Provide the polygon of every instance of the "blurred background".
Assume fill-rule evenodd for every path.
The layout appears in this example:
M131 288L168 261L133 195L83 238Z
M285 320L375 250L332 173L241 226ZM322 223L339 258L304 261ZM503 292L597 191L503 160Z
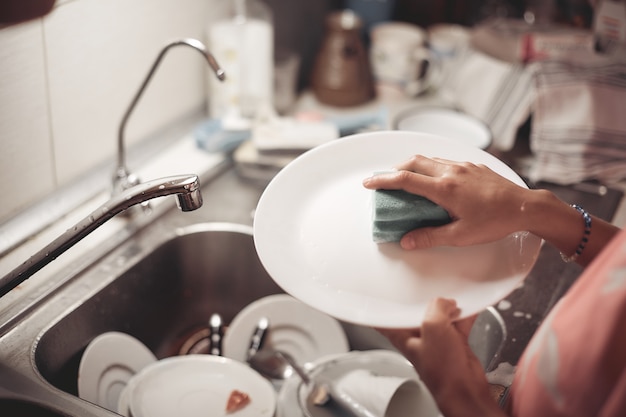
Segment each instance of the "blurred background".
M122 116L157 55L167 42L180 38L206 39L208 28L222 16L221 8L227 0L35 0L27 2L4 1L0 7L0 180L0 225L31 205L79 180L98 167L113 169L117 132ZM472 30L493 19L504 19L504 32L518 34L545 27L576 28L589 40L594 16L593 2L583 0L525 1L463 0L257 0L270 10L274 52L286 50L297 57L295 93L297 98L310 89L315 60L329 31L326 20L331 13L349 7L362 16L364 26L359 33L365 51L370 45L369 30L377 23L388 21L405 22L426 30L442 23ZM206 117L211 98L207 92L209 75L205 64L195 53L176 49L161 65L128 125L126 139L131 148L183 122L193 124ZM517 43L510 47L497 32L482 44L490 57L513 66L526 63ZM472 113L467 100L457 100L455 107ZM257 71L256 62L248 65L250 71ZM340 113L346 109L330 107ZM469 85L462 79L457 85ZM224 62L228 57L215 56ZM412 103L416 96L406 97ZM497 47L487 51L492 43Z

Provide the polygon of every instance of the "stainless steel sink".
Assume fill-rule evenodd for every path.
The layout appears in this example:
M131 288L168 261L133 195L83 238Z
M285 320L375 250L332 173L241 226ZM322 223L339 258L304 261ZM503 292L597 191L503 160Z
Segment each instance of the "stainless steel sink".
M206 323L212 313L219 313L227 325L244 306L265 295L283 292L267 274L257 257L253 242L250 212L254 209L260 190L240 184L232 172L206 186L206 208L186 214L173 210L156 219L84 271L78 273L24 314L10 326L0 327L0 415L69 416L110 416L116 414L77 398L78 367L85 348L98 334L115 330L133 335L145 344L160 358L175 355L186 337ZM505 331L491 311L480 314L471 336L470 344L487 368L501 345ZM386 339L371 328L342 323L352 349L392 348ZM249 196L238 200L237 213L231 213L235 191ZM216 218L229 217L246 219L250 222L215 222ZM231 205L227 211L224 204Z
M35 403L23 400L7 399L0 399L0 410L2 410L4 415L18 417L62 417L66 415Z
M57 387L72 394L77 394L78 363L87 344L99 334L109 331L120 331L133 335L149 347L158 358L175 355L188 335L200 327L205 327L212 313L219 313L227 324L244 306L266 295L282 292L267 274L257 258L249 226L226 223L205 223L178 230L178 236L162 244L104 288L71 311L42 333L35 348L35 363L44 378Z

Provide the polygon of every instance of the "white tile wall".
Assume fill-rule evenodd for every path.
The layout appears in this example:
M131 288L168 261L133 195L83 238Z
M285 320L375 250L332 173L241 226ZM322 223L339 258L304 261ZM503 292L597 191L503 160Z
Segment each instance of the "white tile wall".
M52 146L49 125L45 68L42 31L42 25L40 20L0 30L0 214L0 219L32 201L52 191L55 184L55 175L52 157Z
M49 15L41 19L0 29L0 202L0 222L59 187L75 179L95 165L112 159L116 149L118 127L124 112L162 47L171 40L187 37L202 39L215 0L60 0ZM204 85L208 69L201 55L191 48L177 46L166 55L129 122L126 134L129 145L142 139L181 117L205 105ZM17 185L14 179L19 176L21 180Z

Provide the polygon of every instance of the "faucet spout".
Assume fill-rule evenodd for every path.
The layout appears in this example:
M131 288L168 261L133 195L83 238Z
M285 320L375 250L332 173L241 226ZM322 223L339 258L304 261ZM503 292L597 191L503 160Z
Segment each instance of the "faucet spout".
M114 216L137 204L159 197L176 194L178 207L183 211L190 211L200 208L203 203L198 176L194 175L179 175L154 180L139 184L123 191L113 197L67 231L8 274L0 279L0 298L38 271Z
M126 164L125 137L125 128L132 113L159 65L168 51L173 48L179 46L187 46L199 52L205 59L217 78L222 82L225 78L225 73L214 57L208 50L203 43L195 39L189 38L174 41L166 45L160 52L143 82L132 100L121 121L118 132L118 143L117 166L113 175L113 193L120 193L125 189L138 184L139 180L135 175L130 173Z

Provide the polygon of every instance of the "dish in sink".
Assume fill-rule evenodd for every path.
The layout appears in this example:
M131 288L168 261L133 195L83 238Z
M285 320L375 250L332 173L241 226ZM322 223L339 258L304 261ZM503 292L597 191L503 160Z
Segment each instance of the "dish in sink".
M157 361L155 355L142 343L131 335L119 332L106 332L94 338L86 348L79 365L78 384L78 391L79 397L113 411L117 410L120 395L132 377L148 365Z

